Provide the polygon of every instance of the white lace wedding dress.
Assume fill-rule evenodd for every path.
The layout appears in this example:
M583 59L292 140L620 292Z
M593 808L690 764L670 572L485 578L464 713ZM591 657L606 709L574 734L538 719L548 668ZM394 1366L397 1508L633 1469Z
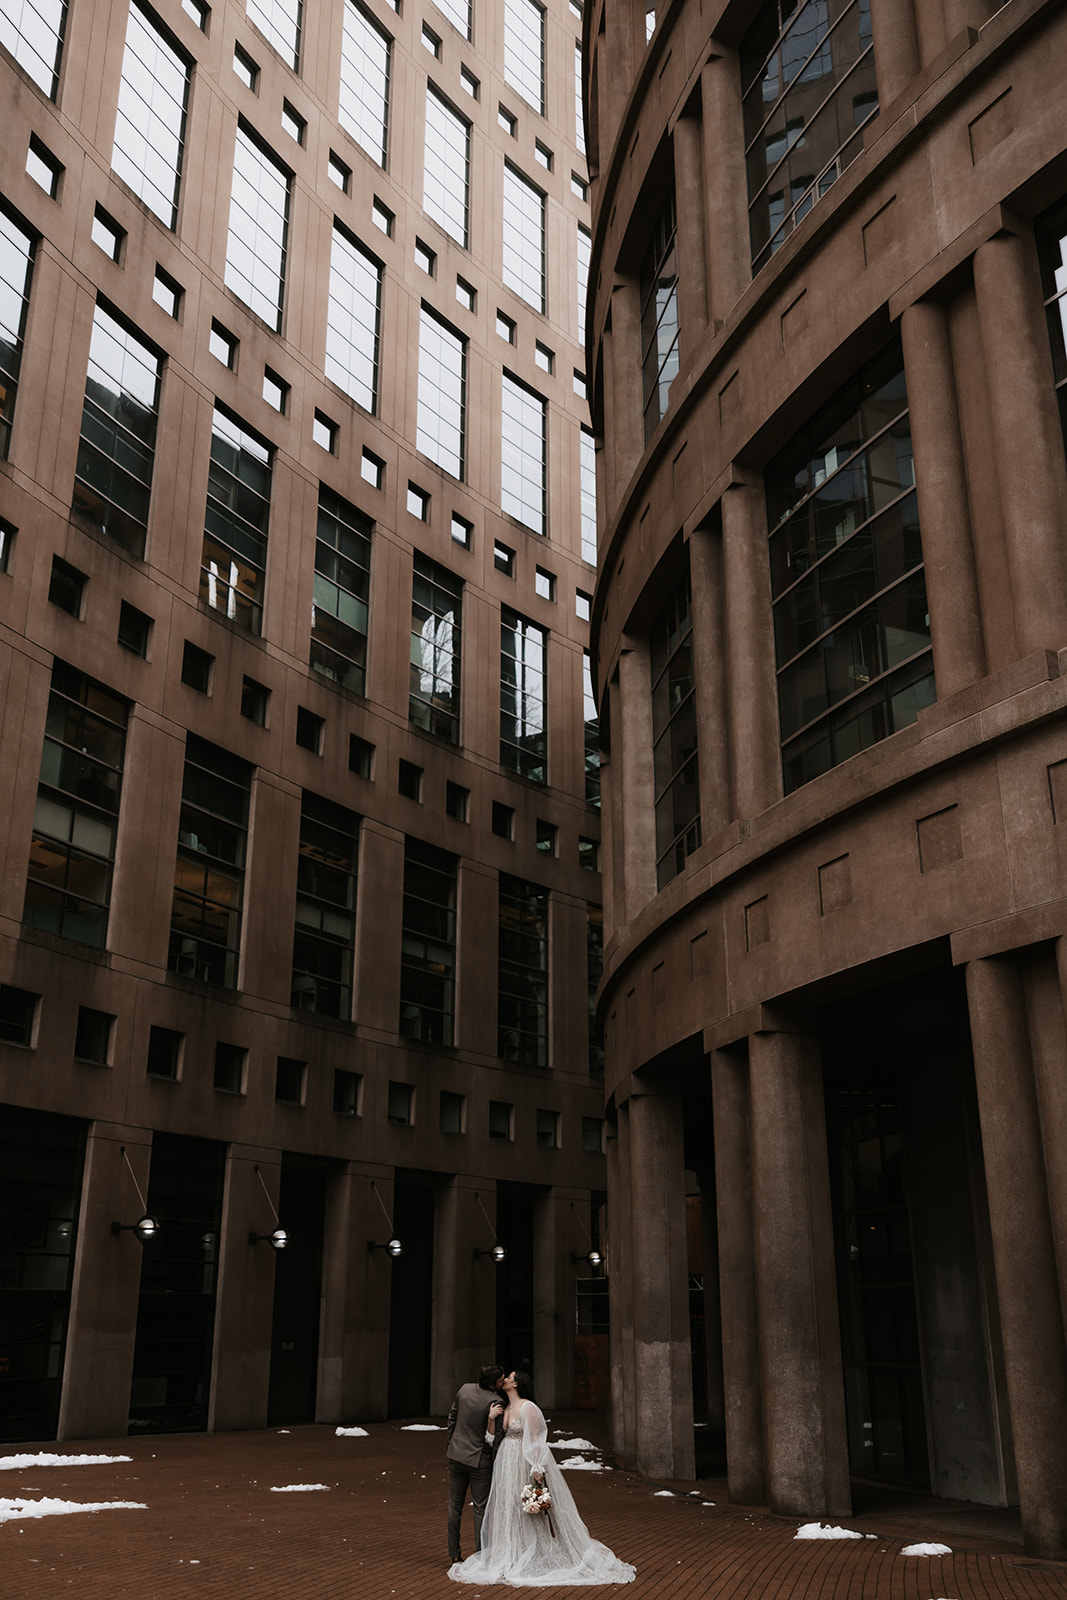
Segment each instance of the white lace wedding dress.
M494 1466L491 1490L481 1531L482 1549L466 1560L452 1565L447 1576L460 1583L524 1586L586 1585L633 1582L637 1569L617 1559L607 1546L591 1538L578 1513L565 1478L547 1446L547 1429L543 1414L532 1401L524 1401L520 1421L510 1426L499 1446ZM542 1472L552 1498L551 1513L529 1514L522 1508L521 1493L534 1471Z

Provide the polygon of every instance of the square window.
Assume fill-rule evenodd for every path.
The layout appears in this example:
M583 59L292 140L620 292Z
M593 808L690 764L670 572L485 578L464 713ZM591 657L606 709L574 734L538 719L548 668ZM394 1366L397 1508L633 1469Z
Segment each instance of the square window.
M417 237L415 243L414 258L417 266L433 278L435 274L436 266L436 253Z
M462 277L458 276L456 286L456 300L472 313L475 309L476 301L476 289Z
M287 100L283 100L282 114L281 119L283 129L302 147L305 141L307 125L306 121Z
M441 40L424 22L421 33L422 43L435 59L440 59Z
M252 678L245 675L242 679L241 715L260 726L265 727L267 722L267 709L271 691Z
M328 160L328 177L343 193L348 194L350 189L352 173L350 168L334 151L330 150Z
M390 1124L409 1126L413 1124L414 1086L405 1082L389 1081L388 1088L387 1114Z
M559 1114L552 1110L538 1108L536 1112L536 1142L539 1147L548 1148L559 1148Z
M599 871L599 843L593 839L579 836L578 845L578 861L581 868L594 872Z
M538 164L547 170L551 171L553 166L553 155L551 151L539 141L535 141L535 158Z
M395 214L376 197L373 202L372 209L372 221L379 230L388 237L392 237L395 219Z
M88 580L84 575L57 556L53 557L48 596L49 602L71 615L80 619L82 612L85 588Z
M514 1109L513 1104L490 1100L489 1105L489 1138L509 1141L513 1139L513 1125Z
M466 66L461 66L460 79L461 86L472 98L477 99L479 96L480 82Z
M496 330L499 336L511 345L515 345L516 322L498 309L496 315Z
M450 780L446 780L446 814L454 819L464 823L469 821L470 790Z
M571 12L576 18L581 19L582 15L582 7L581 0L569 0L569 8Z
M343 1069L334 1069L333 1112L339 1116L356 1117L361 1115L363 1078L361 1074Z
M0 518L0 573L9 571L11 554L17 530L14 526Z
M572 192L580 199L584 201L587 199L588 189L587 182L577 173L572 170L570 181Z
M277 1103L300 1106L304 1104L305 1095L306 1061L280 1056L277 1058L276 1073L275 1098Z
M123 600L120 606L120 613L117 640L120 645L143 659L147 658L147 651L153 619Z
M576 590L575 595L575 607L576 615L582 620L587 621L591 620L591 611L592 597L584 591Z
M168 1028L152 1025L150 1029L147 1055L146 1070L148 1076L174 1081L179 1080L184 1035Z
M210 7L202 0L182 0L182 8L193 20L201 31L206 33Z
M537 366L546 372L552 373L554 366L554 353L538 340L535 344L535 361Z
M514 809L498 801L493 801L491 815L491 830L494 835L509 840L513 840L514 814Z
M238 339L216 320L212 319L209 336L209 352L229 370L236 370L237 353L239 345Z
M468 550L472 548L473 524L458 514L453 512L451 519L451 534L453 541Z
M443 1090L440 1093L439 1126L441 1132L447 1134L463 1134L465 1130L465 1117L466 1097L459 1093Z
M313 417L312 438L315 443L332 455L336 455L339 436L339 425L316 408Z
M587 396L587 383L585 374L578 369L574 369L573 374L573 390L579 397L585 399Z
M181 681L204 695L210 695L214 656L202 650L190 641L186 640L183 647L183 656L181 672Z
M297 713L295 742L299 746L317 755L321 755L325 722L323 717L319 716L302 706L298 706Z
M417 765L401 758L398 765L398 791L400 795L418 802L422 800L422 791L423 769Z
M536 823L535 846L537 851L554 857L557 852L557 826L537 818Z
M349 770L362 778L369 780L372 778L372 765L375 748L374 744L355 734L351 734L349 740Z
M264 370L263 387L263 399L280 414L287 414L290 392L290 385L271 369L267 366Z
M385 469L385 462L365 447L362 452L361 463L361 475L364 480L377 489L382 489L384 483Z
M499 541L494 541L494 568L512 579L514 576L515 552Z
M13 986L0 984L0 1043L33 1047L35 1027L40 996Z
M96 1065L105 1066L110 1065L112 1030L115 1019L113 1015L88 1007L80 1006L78 1013L74 1053L76 1059Z
M153 299L173 320L178 320L184 290L161 266L157 264L153 282Z
M95 208L91 232L92 241L114 262L119 262L126 231L98 204Z
M535 589L538 596L554 602L556 595L556 576L538 565L535 570Z
M240 45L236 44L234 49L233 70L242 82L251 90L255 92L257 88L259 73L259 67L252 58Z
M214 1081L215 1089L226 1093L243 1094L245 1085L245 1070L247 1058L247 1050L243 1047L218 1041L215 1048Z
M500 103L498 106L498 123L510 136L515 137L517 129L517 118L511 113Z
M46 146L35 135L31 135L28 148L25 171L51 199L57 198L61 177L64 170L61 164Z
M603 1119L582 1116L582 1151L586 1153L594 1153L599 1154L603 1152Z
M410 514L426 524L430 521L430 494L409 481L407 492L407 509Z

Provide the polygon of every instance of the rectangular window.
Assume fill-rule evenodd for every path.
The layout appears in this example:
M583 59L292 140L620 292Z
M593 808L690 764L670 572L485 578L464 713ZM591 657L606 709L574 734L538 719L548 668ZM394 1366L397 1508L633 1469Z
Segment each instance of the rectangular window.
M603 1080L605 1065L604 1051L596 1024L596 997L603 970L603 911L601 906L589 904L587 908L587 977L588 999L588 1068L590 1077Z
M362 1114L362 1095L363 1079L362 1075L345 1069L334 1069L333 1113L341 1116L356 1117Z
M161 358L98 304L94 315L73 498L71 510L139 558L145 551L160 397Z
M426 214L435 220L449 236L465 248L468 244L470 127L445 101L432 85L427 84L426 106L423 204Z
M390 1124L409 1126L414 1124L414 1086L408 1083L397 1081L390 1081L388 1085L387 1098L387 1117Z
M471 40L472 0L434 0L438 8L466 40Z
M455 1092L443 1090L440 1093L439 1116L439 1128L442 1133L451 1134L462 1134L465 1130L465 1096Z
M896 342L843 387L766 467L772 596L784 778L786 793L915 720L919 710L935 698L930 631L902 355Z
M315 558L310 666L325 677L359 694L365 693L369 588L369 573L372 521L347 501L322 485L320 492Z
M281 330L286 261L290 190L290 175L278 160L239 126L236 135L228 240L224 281L227 287L274 331Z
M577 231L577 286L578 320L577 334L579 343L584 346L586 339L587 291L591 254L591 233L579 224Z
M301 814L291 992L291 1005L320 1015L350 1020L352 1011L359 818L353 811L304 790Z
M683 869L687 856L699 847L701 839L696 713L692 646L691 585L688 571L666 604L651 632L652 717L657 871L657 884L660 889Z
M99 948L105 948L129 706L124 699L60 661L54 663L45 727L23 918L27 925Z
M490 1139L498 1139L509 1141L513 1140L513 1123L514 1107L512 1103L501 1102L490 1100L488 1118L489 1124L488 1130Z
M199 597L209 607L252 634L261 633L273 456L272 448L216 406L213 418L208 487Z
M537 783L546 783L546 631L506 608L501 609L501 692L500 761L504 768Z
M49 602L77 619L81 620L86 587L88 582L86 575L74 568L57 556L53 554L48 594Z
M133 0L129 10L111 164L113 170L169 229L176 228L190 77L190 66L153 19Z
M558 1148L560 1144L559 1129L559 1114L553 1110L546 1108L538 1108L536 1112L536 1141L538 1146L545 1148Z
M741 42L740 51L752 261L757 272L863 148L862 128L878 109L869 0L851 0L831 7L828 0L766 0Z
M382 268L356 240L336 223L333 230L327 322L325 376L370 412L376 411L377 396Z
M505 0L504 34L505 80L542 116L545 108L545 12L534 0Z
M503 197L503 281L537 311L544 312L546 307L546 202L544 194L509 164L505 162Z
M454 998L457 878L457 857L410 837L405 842L399 1030L402 1037L450 1047L454 1042Z
M4 209L0 208L0 458L7 458L20 368L35 246L34 238Z
M302 11L300 0L245 0L248 19L255 25L291 69L297 69L299 63Z
M499 879L498 980L498 1053L502 1058L527 1066L544 1067L548 1065L548 890L502 873Z
M678 325L675 192L671 188L649 242L641 267L640 280L644 437L647 444L667 409L670 389L679 367L679 330Z
M1040 253L1044 295L1053 366L1053 372L1065 449L1067 451L1067 270L1067 201L1038 219L1035 225Z
M392 40L354 0L344 0L338 120L364 152L381 167L385 168L387 157L389 100Z
M502 450L501 509L536 534L544 536L547 531L547 401L505 371L502 375Z
M597 559L596 472L596 460L595 441L592 432L583 426L580 431L580 503L581 525L581 554L583 560L595 567Z
M33 1048L36 1022L41 996L10 985L0 984L0 1043Z
M182 1049L184 1035L161 1026L150 1025L146 1065L146 1072L148 1076L177 1082L180 1076Z
M416 726L455 745L459 742L462 581L444 568L418 553L414 556L409 695L409 718Z
M0 42L50 100L56 97L68 7L67 0L4 0L0 7Z
M299 1106L304 1105L307 1065L304 1060L279 1056L276 1063L275 1100L281 1104Z
M464 474L466 402L466 341L423 305L420 321L416 446L419 451L461 481Z
M186 745L168 959L168 969L176 974L234 990L237 984L252 767L227 752L190 733Z
M575 117L576 144L579 154L586 156L585 128L582 83L582 52L580 42L576 41L574 53Z
M586 802L599 809L601 801L601 780L599 724L596 700L594 695L589 650L584 650L583 655L584 778L584 795Z

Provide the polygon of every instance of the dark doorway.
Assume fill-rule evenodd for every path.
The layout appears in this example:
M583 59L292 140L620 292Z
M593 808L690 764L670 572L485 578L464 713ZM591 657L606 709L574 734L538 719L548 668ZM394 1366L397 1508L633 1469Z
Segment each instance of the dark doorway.
M391 1263L391 1275L388 1416L426 1416L429 1410L433 1294L435 1185L434 1174L397 1168L394 1185L393 1218L395 1233L403 1243L403 1254Z
M535 1189L528 1185L500 1183L497 1188L497 1236L509 1253L497 1273L496 1337L497 1359L509 1370L526 1370L537 1383L534 1365L533 1220Z
M278 1213L290 1239L285 1250L276 1252L268 1407L269 1423L314 1421L317 1389L326 1172L324 1162L283 1153Z

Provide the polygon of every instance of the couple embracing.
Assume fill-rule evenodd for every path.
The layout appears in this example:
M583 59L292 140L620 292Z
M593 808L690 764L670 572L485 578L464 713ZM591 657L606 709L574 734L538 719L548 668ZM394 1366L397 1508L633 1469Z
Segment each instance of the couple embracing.
M534 1401L529 1375L492 1366L483 1368L478 1381L460 1387L448 1421L449 1494L448 1535L451 1561L448 1576L458 1582L523 1586L587 1585L632 1582L636 1569L618 1560L604 1544L592 1539L579 1516L571 1492L548 1447L545 1417ZM468 1487L474 1504L475 1554L465 1561L460 1556L460 1522Z

